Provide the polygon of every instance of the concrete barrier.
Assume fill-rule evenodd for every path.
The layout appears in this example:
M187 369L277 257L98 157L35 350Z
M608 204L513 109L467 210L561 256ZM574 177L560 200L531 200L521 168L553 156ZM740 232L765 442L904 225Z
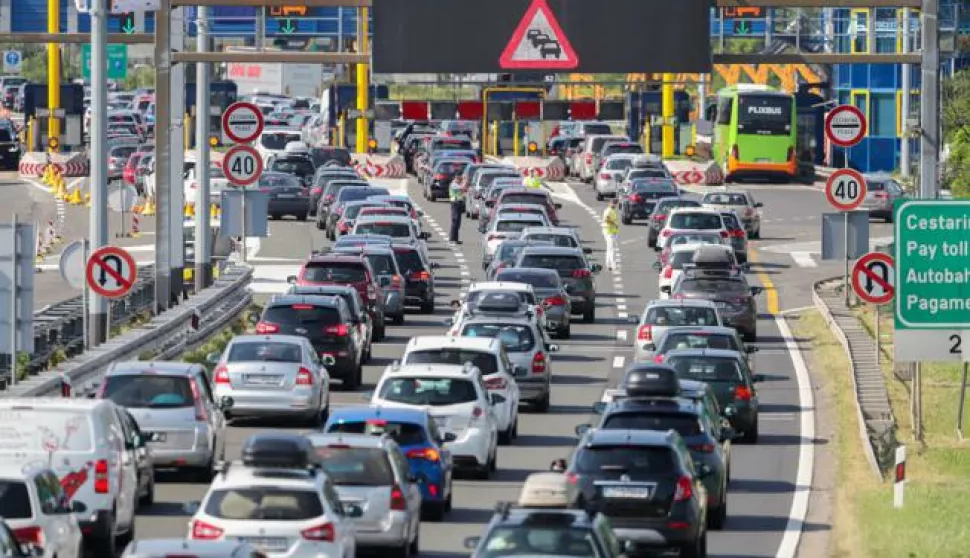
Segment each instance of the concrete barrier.
M406 178L405 165L403 158L396 155L389 155L352 154L354 168L366 176L373 178Z
M540 178L550 181L562 181L565 179L566 169L562 160L557 157L546 158L540 157L505 157L501 162L513 166L525 176L532 170L536 170Z
M88 156L84 153L77 152L48 154L43 152L28 152L22 156L19 166L19 174L23 177L29 177L33 178L41 176L49 163L57 167L63 177L79 177L88 176L90 172L90 166Z
M673 175L678 184L684 185L707 186L719 185L723 184L724 176L720 167L715 161L701 162L678 160L670 160L664 162Z

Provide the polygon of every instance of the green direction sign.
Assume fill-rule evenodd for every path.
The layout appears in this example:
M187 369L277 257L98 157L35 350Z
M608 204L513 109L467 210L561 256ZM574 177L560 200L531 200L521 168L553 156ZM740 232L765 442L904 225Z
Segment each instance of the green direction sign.
M128 52L127 45L109 44L107 47L107 78L111 80L120 80L125 79L127 73L128 59ZM82 74L85 79L91 80L91 49L90 44L82 44L81 56L82 68Z
M746 20L739 20L735 19L733 25L734 29L733 30L735 35L751 35L751 24Z
M126 12L121 15L120 20L120 27L121 31L125 34L135 34L137 29L136 27L135 12Z
M899 200L894 207L895 239L895 343L898 360L905 362L963 360L963 341L966 333L970 343L970 201L926 200ZM968 347L966 360L970 360L970 344Z

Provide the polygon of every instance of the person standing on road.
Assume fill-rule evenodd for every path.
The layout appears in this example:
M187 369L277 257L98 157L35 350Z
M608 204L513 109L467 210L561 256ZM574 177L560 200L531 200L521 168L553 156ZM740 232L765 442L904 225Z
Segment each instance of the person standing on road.
M543 183L538 174L538 169L534 168L530 168L528 175L523 179L523 186L528 189L538 189L543 187Z
M459 238L462 217L466 210L466 202L467 186L462 175L458 175L451 183L449 187L449 200L451 204L451 218L450 241L459 244L463 244Z
M618 204L617 198L612 198L604 211L602 216L603 230L606 243L606 267L612 271L617 267L615 262L619 229L619 221L616 208Z

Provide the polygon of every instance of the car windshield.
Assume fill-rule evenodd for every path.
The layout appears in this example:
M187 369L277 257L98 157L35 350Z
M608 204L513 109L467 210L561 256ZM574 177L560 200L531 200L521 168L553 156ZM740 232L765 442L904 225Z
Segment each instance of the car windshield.
M367 275L364 266L358 263L318 262L320 263L309 262L305 267L303 279L310 282L347 283L355 283L367 281Z
M670 218L669 227L677 229L703 230L720 229L724 226L720 215L711 213L686 212L672 215Z
M427 438L424 427L419 424L379 419L370 419L363 421L354 421L341 418L328 426L327 433L365 434L370 435L388 435L401 446L421 445L427 443Z
M739 351L743 349L737 345L736 340L733 335L719 334L712 334L688 332L681 332L675 330L665 335L660 348L658 348L658 353L662 353L673 350L690 349L700 349L705 348Z
M276 132L274 133L265 133L261 136L260 141L261 145L266 149L276 151L280 151L284 150L287 144L291 142L298 142L302 140L299 133Z
M504 221L497 221L495 230L498 232L520 232L524 229L531 226L542 226L543 222L515 220L502 220Z
M388 486L394 484L394 474L387 455L382 448L357 448L334 445L316 448L316 454L323 469L336 486Z
M319 306L307 304L294 304L292 305L278 305L270 306L264 310L261 320L268 323L314 327L341 324L340 314L337 308L329 306Z
M725 296L729 295L746 297L750 292L747 284L740 280L710 279L695 279L685 278L680 285L679 290L684 291L708 293L718 295Z
M531 267L555 270L560 273L565 272L570 273L577 270L586 269L583 259L579 257L570 255L565 256L555 255L527 254L521 257L520 264L521 267Z
M375 274L379 276L395 275L397 272L393 255L389 253L369 253L365 255Z
M671 450L666 447L636 446L634 452L629 444L620 446L598 446L582 448L577 452L572 468L576 473L600 476L605 472L616 473L616 477L626 474L630 476L631 480L637 477L671 474L674 470L675 463Z
M679 379L700 381L710 383L737 383L743 380L742 373L738 361L733 358L682 355L684 356L671 355L666 362L675 369Z
M527 193L510 193L503 196L502 197L499 203L502 205L521 204L526 204L547 205L547 200L546 196Z
M557 247L578 248L579 244L573 236L566 234L531 233L530 233L522 240L538 241L541 242L548 242Z
M535 346L535 340L531 328L526 325L494 323L472 323L464 326L462 330L462 337L475 337L498 338L502 343L506 350L510 352L524 352L531 351Z
M499 281L527 283L537 289L557 289L561 287L561 283L558 274L552 273L526 272L512 268L514 269L508 269L500 270L495 279Z
M717 325L718 323L715 309L703 307L690 307L660 306L658 307L652 307L647 311L646 323L651 325L675 327Z
M730 205L734 206L739 205L747 205L747 199L744 194L736 193L710 193L712 194L707 194L703 200L703 203L715 205Z
M387 195L388 191L385 189L379 189L367 187L353 187L341 190L338 196L338 200L343 202L350 201L358 201L366 199L372 196Z
M678 432L681 436L687 437L696 435L701 432L700 424L697 416L692 414L652 411L637 411L611 414L605 418L600 428L605 429L628 430L650 430L664 432L671 430Z
M130 408L177 408L194 406L193 388L188 377L180 375L162 375L151 373L133 374L111 375L106 378L102 397L110 400L120 406Z
M31 500L29 496L26 484L22 481L10 480L0 480L0 515L6 520L29 519L33 517L31 506Z
M493 353L446 348L442 349L412 351L408 353L403 364L436 364L461 365L469 363L478 368L484 376L498 373L498 363L497 358Z
M393 377L383 383L378 397L387 401L406 404L424 406L444 406L476 402L479 398L474 383L470 380L462 378L410 377Z
M276 159L269 170L279 172L301 176L309 176L313 175L314 171L313 163L309 160L300 158L300 159L292 158L294 159Z
M233 343L226 358L226 362L269 362L302 363L302 351L299 345L292 343L265 341L246 341Z
M410 238L412 230L410 224L406 223L380 222L369 222L365 223L358 223L355 227L354 234L374 234L390 236L393 238Z
M526 524L497 526L489 531L479 550L474 555L484 558L499 558L513 556L526 556L533 558L540 556L586 558L598 558L594 534L589 527L576 527L564 522L556 522L551 524Z
M350 220L356 219L361 211L365 208L374 207L380 207L376 204L370 204L367 203L363 204L348 204L345 206L343 214L341 215L343 219Z
M216 518L233 521L257 520L284 521L303 521L320 517L325 514L318 491L268 486L245 487L212 490L204 508L206 514Z

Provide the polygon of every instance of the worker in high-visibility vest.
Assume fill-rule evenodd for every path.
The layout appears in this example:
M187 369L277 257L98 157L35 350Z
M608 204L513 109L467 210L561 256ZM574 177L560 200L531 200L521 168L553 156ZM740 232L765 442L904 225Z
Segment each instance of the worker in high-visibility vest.
M543 187L544 185L542 181L539 176L538 169L534 168L530 168L527 176L523 180L523 186L528 189L538 189Z
M449 199L451 206L451 214L450 241L461 245L462 243L459 237L462 217L466 210L466 197L468 188L462 175L458 175L451 183L449 187Z
M603 231L606 243L606 267L611 271L615 269L616 265L616 259L617 241L619 230L619 220L617 210L618 202L616 198L612 198L603 213L602 218Z

